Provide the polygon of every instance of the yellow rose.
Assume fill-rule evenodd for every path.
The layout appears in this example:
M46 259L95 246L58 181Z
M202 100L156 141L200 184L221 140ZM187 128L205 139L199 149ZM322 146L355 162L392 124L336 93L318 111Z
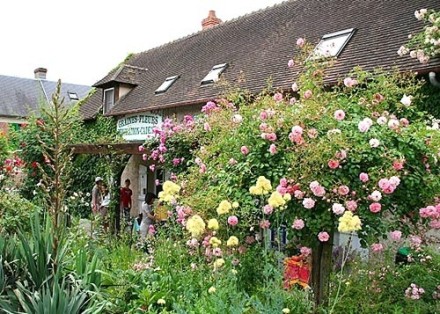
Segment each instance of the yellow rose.
M192 234L192 236L197 238L198 237L204 233L205 229L205 223L202 218L198 215L193 215L193 216L189 218L186 225L186 229Z
M249 190L250 194L255 195L262 195L263 193L263 189L260 187L255 186L251 186Z
M238 238L234 236L231 236L227 241L227 246L230 247L234 246L238 246L239 242Z
M208 221L208 229L214 230L218 230L219 228L219 224L217 220L218 219L213 218Z
M271 195L268 200L268 204L274 208L276 208L282 206L286 204L286 202L283 197L278 191L274 191Z
M221 201L217 209L218 216L224 214L229 213L229 212L232 207L231 203L229 201L225 200Z
M220 258L216 260L213 265L214 265L214 269L217 269L222 267L225 263L224 259Z
M233 209L234 208L238 208L239 207L239 203L236 201L235 200L232 204Z
M216 292L216 288L212 286L207 290L209 291L207 292L211 294Z
M291 194L287 193L283 195L283 199L286 201L290 201L291 199Z
M263 192L261 193L263 194L267 194L272 188L270 180L266 179L264 176L260 176L257 180L256 186L259 188L261 188Z
M211 237L209 241L209 242L214 248L219 246L219 244L220 246L222 242L216 237Z

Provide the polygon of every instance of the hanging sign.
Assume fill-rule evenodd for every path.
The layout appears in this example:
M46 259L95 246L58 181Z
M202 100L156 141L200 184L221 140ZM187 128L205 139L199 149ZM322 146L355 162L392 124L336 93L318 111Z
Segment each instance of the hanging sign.
M150 138L154 137L153 130L155 127L159 127L162 122L162 116L158 115L150 114L139 114L133 115L126 116L122 118L117 120L117 130L123 137L127 141L143 141Z

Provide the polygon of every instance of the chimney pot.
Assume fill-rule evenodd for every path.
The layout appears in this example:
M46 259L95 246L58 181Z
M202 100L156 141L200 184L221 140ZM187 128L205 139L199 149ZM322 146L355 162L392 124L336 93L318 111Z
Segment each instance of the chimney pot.
M46 79L47 69L42 67L39 67L34 70L35 79L44 79L44 80Z
M202 20L202 27L203 31L205 29L211 28L222 23L222 20L216 17L215 10L210 10L208 14L208 17Z

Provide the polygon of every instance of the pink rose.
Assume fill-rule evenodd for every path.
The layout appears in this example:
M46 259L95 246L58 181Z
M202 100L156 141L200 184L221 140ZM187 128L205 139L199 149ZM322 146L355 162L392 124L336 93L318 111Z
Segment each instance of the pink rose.
M145 162L148 158L147 154L143 154L142 157L142 158Z
M138 148L138 151L141 152L145 151L145 147L142 145L141 144Z
M353 200L350 200L345 202L345 205L347 209L353 212L354 211L357 209L357 202Z
M267 215L268 215L272 214L273 210L273 207L270 205L265 205L263 208L263 213Z
M399 241L401 239L402 233L401 231L396 230L391 232L390 233L390 238L394 241Z
M265 135L265 139L266 139L270 141L276 141L277 139L277 137L275 133L266 133Z
M404 118L401 118L400 120L400 124L401 123L403 127L407 127L409 124L409 123L408 119Z
M273 99L277 102L279 102L283 100L283 95L281 93L277 92L273 97Z
M300 126L296 125L292 127L291 132L295 135L302 135L303 133L303 128Z
M393 168L398 171L402 170L404 166L404 161L398 160L394 160L393 163Z
M384 247L383 246L381 243L375 243L371 245L372 252L377 253L378 253L382 252Z
M204 125L204 129L206 132L210 132L211 130L211 128L208 122L205 122Z
M378 191L376 190L374 191L370 194L368 198L373 201L376 202L380 201L382 198L382 194Z
M238 224L238 218L235 216L229 216L227 221L229 225L234 226Z
M341 215L343 214L345 210L344 206L340 205L342 204L336 203L334 205L333 203L332 209L333 213L337 215Z
M327 242L328 241L330 237L328 233L324 231L320 232L319 231L318 237L319 241L323 242Z
M367 173L360 173L359 178L363 183L364 181L364 183L369 181L369 177Z
M302 38L298 38L296 42L296 45L301 48L305 45L305 40Z
M176 166L180 164L181 163L181 159L179 158L174 158L173 161L173 166Z
M313 94L311 90L306 90L304 93L304 98L307 99L311 98Z
M342 196L344 196L348 194L350 190L349 191L349 187L345 185L342 185L338 187L338 194Z
M305 198L302 203L305 208L308 209L312 209L315 205L315 201L313 199L309 198Z
M242 146L241 148L241 152L243 155L247 155L249 153L249 149L245 146Z
M348 77L344 79L344 84L345 86L350 88L358 84L357 80L350 78L352 77Z
M422 243L422 239L418 236L412 235L410 237L410 246L413 248L419 248Z
M270 155L271 154L273 155L277 153L277 148L275 144L271 144L269 148Z
M297 199L303 199L305 193L303 191L297 190L295 191L294 192L294 197Z
M200 166L199 172L202 173L200 174L206 173L207 168L205 164L203 162Z
M270 222L267 220L262 220L259 225L260 227L260 228L264 229L268 229L270 226Z
M336 120L340 121L344 120L345 116L345 112L342 110L337 110L336 112L335 110L334 117Z
M307 247L301 247L300 250L301 255L305 256L303 257L309 257L307 256L311 255L312 251L311 248Z
M346 150L341 150L335 153L335 157L340 160L344 160L347 156L347 154Z
M322 197L324 196L326 192L324 187L320 186L318 186L313 188L312 187L312 192L315 196Z
M260 114L260 119L262 120L266 120L268 117L268 115L266 111L262 111Z
M288 67L291 68L294 66L294 60L290 59L288 62Z
M339 161L337 160L329 160L328 163L328 167L331 169L337 169L339 166Z
M298 100L294 97L293 97L289 100L289 104L292 105L294 105L297 101Z
M381 211L381 205L382 204L375 202L369 205L370 212L371 211L373 213L377 213Z
M390 187L390 183L388 179L387 178L383 178L379 180L378 185L382 190L388 189Z
M359 131L363 133L367 132L369 130L370 126L370 124L364 120L363 120L359 122L358 127Z
M281 180L280 178L280 185L283 187L287 187L288 183L288 182L286 178L282 178Z
M298 230L299 230L303 229L305 225L303 220L301 219L295 219L292 225L292 228Z
M155 164L153 164L149 166L149 168L153 173L155 170Z
M432 220L429 224L430 228L435 229L440 229L440 219L436 219Z

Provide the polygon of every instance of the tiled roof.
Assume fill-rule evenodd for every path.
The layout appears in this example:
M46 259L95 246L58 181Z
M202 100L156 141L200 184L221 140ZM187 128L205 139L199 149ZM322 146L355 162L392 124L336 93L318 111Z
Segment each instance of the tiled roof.
M37 113L39 105L40 103L49 100L56 89L57 82L44 80L23 78L0 75L0 116L13 117L26 117L33 113ZM65 103L69 103L70 99L68 95L68 92L76 93L79 99L85 98L91 88L89 86L66 83L62 83L61 94L65 99Z
M79 111L84 120L89 120L95 118L98 113L102 108L103 89L98 88L94 88L89 94L85 100L81 103Z
M287 62L295 52L295 42L298 37L303 37L314 44L318 43L323 35L351 28L357 28L356 32L335 63L327 72L327 82L335 82L355 66L361 66L368 71L376 67L389 68L397 65L401 70L425 71L432 69L440 69L440 59L431 60L427 66L408 56L398 57L397 51L401 45L407 42L409 34L421 29L424 24L414 19L414 11L423 8L440 9L440 0L291 0L244 16L221 24L147 51L133 55L125 64L147 70L137 77L136 87L116 103L111 114L117 115L203 102L216 97L223 89L216 85L201 86L200 82L214 65L224 63L229 65L222 77L228 81L252 92L260 92L266 85L267 79L272 78L273 87L288 90L300 69L287 67ZM175 75L181 76L165 93L157 95L154 92L166 78ZM95 86L109 83L114 72L99 82Z
M141 76L146 73L147 69L127 64L122 64L117 68L113 70L105 77L93 85L95 87L104 87L110 82L127 83L125 84L138 85L140 82Z

